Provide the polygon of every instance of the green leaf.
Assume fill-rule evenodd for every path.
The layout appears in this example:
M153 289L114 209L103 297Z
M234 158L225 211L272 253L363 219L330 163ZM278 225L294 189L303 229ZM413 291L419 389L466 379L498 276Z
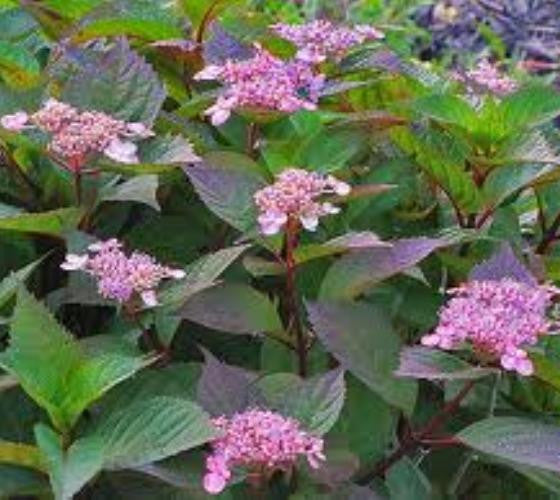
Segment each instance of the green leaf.
M50 495L50 490L48 482L44 476L44 474L40 474L30 469L4 465L0 465L0 498L12 498L17 496L28 495L35 497L39 497L42 495Z
M165 98L165 91L152 67L140 56L130 48L126 39L122 38L109 45L86 49L80 49L79 65L62 84L61 99L80 108L102 111L124 120L132 122L143 122L149 126L153 123ZM77 53L68 61L61 61L76 64Z
M317 335L325 347L341 364L345 369L352 373L386 401L411 415L416 401L417 386L415 382L396 378L393 373L397 365L400 346L400 341L384 312L375 306L357 303L322 302L308 304L309 318Z
M5 277L0 283L0 309L17 293L18 289L31 275L44 259L43 257L33 262Z
M47 411L54 425L63 431L71 428L85 408L104 393L119 382L132 375L152 360L139 354L122 339L112 340L106 346L107 350L89 353L83 349L73 337L60 325L49 311L24 289L20 289L10 329L10 347L0 355L0 364L17 378L24 390L42 407Z
M37 424L35 428L36 441L46 460L51 484L56 500L69 500L83 488L101 469L103 461L103 449L101 443L93 440L80 439L74 442L67 451L63 450L61 437L45 424Z
M475 423L459 433L456 437L470 447L487 454L523 465L536 467L557 472L560 468L560 427L554 425L544 424L538 421L514 417L492 417Z
M400 362L399 367L395 373L397 376L433 380L466 380L484 377L497 372L494 369L477 367L471 365L461 359L441 350L427 348L420 346L402 348L400 356Z
M160 212L161 208L157 200L157 191L159 186L158 175L141 175L128 180L118 185L111 185L106 188L101 196L101 201L132 201L145 204Z
M6 83L13 88L23 89L32 87L39 83L40 75L40 67L38 62L31 53L21 46L0 40L0 74Z
M189 298L198 293L217 284L217 280L224 271L248 249L252 245L240 245L222 249L214 253L208 254L191 264L186 270L187 274L184 279L172 284L160 294L160 301L167 307L175 308L184 304Z
M521 89L515 93L508 96L502 101L501 109L503 110L504 122L507 123L511 131L516 131L522 128L539 125L548 122L560 114L560 93L552 86L533 85Z
M255 192L265 186L266 182L260 174L258 165L248 158L241 155L224 155L220 153L214 153L205 157L203 164L186 167L184 170L201 199L213 213L237 229L243 232L247 231L256 225L256 210L253 198Z
M330 267L321 284L320 295L322 299L353 299L377 283L409 269L438 249L447 246L450 242L444 239L418 238L395 240L390 247L383 246L351 252L341 257Z
M264 377L258 383L267 402L267 407L271 407L283 415L292 417L299 421L308 431L318 435L326 434L337 421L344 404L345 396L344 371L338 369L327 373L304 380L290 374L275 374Z
M36 447L28 444L8 442L0 439L0 463L20 466L34 469L40 471L44 470L43 460L40 452Z
M244 284L230 283L225 283L200 292L193 296L177 311L177 315L216 330L232 333L257 335L266 332L273 333L282 331L282 325L274 304L263 294Z
M462 127L468 129L476 122L477 118L476 113L472 107L466 101L459 97L448 94L442 94L438 95L432 95L421 98L413 102L412 106L414 110L426 116L442 122L457 125Z
M386 483L389 489L392 498L402 500L429 500L433 498L433 494L431 485L429 481L419 468L409 458L405 457L398 462L389 469L387 474Z
M535 352L530 354L530 357L534 365L535 371L535 377L553 387L558 391L560 391L560 363L554 360L548 358L541 354Z
M60 209L38 213L23 213L0 218L0 230L7 230L28 233L34 233L55 236L61 236L65 233L77 227L83 215L82 210L78 208L62 208Z

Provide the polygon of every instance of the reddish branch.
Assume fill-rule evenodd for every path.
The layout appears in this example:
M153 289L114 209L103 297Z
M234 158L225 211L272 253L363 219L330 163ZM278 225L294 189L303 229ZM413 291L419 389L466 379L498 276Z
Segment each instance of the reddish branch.
M356 483L366 485L378 477L383 477L391 467L401 459L413 451L418 447L423 445L434 446L451 446L461 444L458 440L451 438L438 439L431 437L459 407L461 403L475 385L475 380L470 380L465 385L457 395L443 407L441 411L428 421L426 425L417 432L409 433L402 441L399 447L390 455L373 466L371 469L362 471L356 478Z

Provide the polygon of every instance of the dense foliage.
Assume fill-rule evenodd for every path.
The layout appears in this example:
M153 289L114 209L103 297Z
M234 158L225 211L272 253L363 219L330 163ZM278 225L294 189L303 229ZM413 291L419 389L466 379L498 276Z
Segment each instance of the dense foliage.
M432 37L412 21L435 15L453 25L460 5L437 2L427 10L414 1L130 0L0 0L0 332L0 497L134 499L258 498L299 499L559 498L560 494L560 348L558 307L560 272L560 137L553 120L560 114L560 95L547 76L526 73L519 59L533 55L519 50L523 1L480 24L483 6L462 23L476 23L475 56L419 63L419 57L441 55L443 30L435 29ZM548 2L536 3L527 22L538 22Z

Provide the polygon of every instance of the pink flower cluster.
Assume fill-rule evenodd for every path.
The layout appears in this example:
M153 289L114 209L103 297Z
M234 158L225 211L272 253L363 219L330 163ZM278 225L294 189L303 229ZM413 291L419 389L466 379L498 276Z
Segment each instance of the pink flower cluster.
M212 453L206 458L206 472L203 482L205 490L212 494L218 494L225 488L232 475L232 467L244 467L253 472L266 474L278 470L288 470L294 466L300 454L305 456L310 466L317 469L325 458L323 452L323 439L303 431L297 421L274 412L257 409L250 409L242 413L238 413L229 418L222 416L212 421L222 435L212 443Z
M456 74L455 79L464 83L469 87L474 87L473 90L483 89L498 96L505 96L517 90L518 86L517 82L499 70L497 66L491 63L488 60L484 59L478 63L476 67L462 74Z
M234 109L243 107L288 112L293 112L303 109L314 110L325 80L324 75L314 73L313 69L308 65L299 61L285 61L274 56L256 44L254 56L248 60L238 61L228 60L224 65L209 65L194 77L198 80L219 80L224 84L225 88L213 106L206 110L206 114L211 116L211 120L214 125L218 126L226 122Z
M271 26L272 30L281 37L293 43L298 49L296 56L299 60L314 64L322 62L329 57L340 58L346 54L348 50L367 41L383 39L385 34L371 26L365 25L359 25L352 27L338 26L326 20L316 20L302 25L295 25L279 23Z
M453 297L440 312L440 321L434 332L422 338L422 344L447 350L456 348L467 341L481 357L498 360L503 368L527 376L533 374L534 368L525 348L537 343L540 336L553 334L552 329L557 326L546 317L553 297L558 294L560 290L544 286L531 286L508 278L497 281L472 281L452 291Z
M129 123L114 118L104 113L95 111L87 111L81 112L69 104L60 102L55 99L48 99L40 110L31 115L21 111L14 114L2 116L0 123L3 128L17 132L30 128L37 127L52 136L48 148L53 154L63 160L66 167L73 171L78 171L83 165L90 154L97 153L102 153L113 160L124 163L137 163L137 147L133 140L142 139L155 135L144 124L137 122Z
M344 196L350 193L352 187L330 175L326 176L317 173L295 168L289 168L278 175L275 183L256 192L254 198L256 204L259 211L258 221L263 234L270 235L277 234L287 222L290 217L296 218L308 230L313 231L318 227L319 217L338 213L341 209L328 202L323 202L316 200L326 194L333 194Z
M156 290L161 281L168 278L179 279L184 278L185 272L179 269L174 269L158 264L153 257L143 253L135 252L128 256L122 251L122 245L115 238L107 241L89 245L87 255L68 254L65 261L61 266L63 270L72 271L79 270L84 271L96 278L100 295L105 298L115 300L120 303L127 303L136 296L140 297L146 307L153 307L158 304Z

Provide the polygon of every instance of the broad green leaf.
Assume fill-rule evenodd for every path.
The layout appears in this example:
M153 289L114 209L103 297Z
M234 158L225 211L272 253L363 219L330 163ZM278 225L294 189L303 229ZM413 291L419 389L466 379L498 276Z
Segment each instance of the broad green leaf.
M184 170L201 199L213 213L240 231L244 232L256 226L256 209L253 198L255 192L265 186L266 182L260 174L258 165L242 155L236 155L235 163L232 157L214 153L204 158L204 164L187 167Z
M0 218L0 230L7 230L28 233L34 233L55 236L61 236L65 233L77 227L83 215L82 210L78 208L62 208L47 212L35 213L23 213Z
M433 494L431 485L428 479L417 466L406 456L390 468L387 473L386 482L392 498L402 500L429 500L433 498Z
M120 184L115 185L111 185L106 188L101 196L101 201L132 201L145 204L160 212L161 208L157 200L157 192L159 183L157 175L141 175L128 180Z
M415 100L412 105L413 109L425 116L429 117L442 122L460 126L468 130L477 119L476 113L472 107L466 101L459 97L448 94L441 95L432 95Z
M308 304L309 318L317 335L329 353L333 355L345 369L353 374L386 401L411 415L416 401L417 386L416 382L396 378L393 373L397 366L400 342L387 317L380 309L372 305L356 303L322 302Z
M263 378L258 383L267 402L267 407L271 407L283 415L292 417L299 421L308 431L318 435L326 434L336 422L344 405L345 395L344 372L338 369L327 373L304 380L290 374L274 374Z
M189 298L198 293L217 284L217 280L224 271L250 247L250 245L240 245L219 250L217 252L205 255L193 263L186 269L187 275L184 279L172 284L160 294L160 301L166 306L173 308L183 305Z
M116 384L132 375L151 361L150 357L143 356L122 339L106 341L106 349L89 353L60 325L49 311L24 289L20 289L10 329L10 347L1 354L0 361L1 365L16 377L25 391L42 407L47 411L54 425L63 431L71 428L85 408Z
M165 92L154 70L144 59L130 48L126 39L122 38L109 45L97 46L93 49L83 50L79 57L66 55L75 59L67 61L74 64L74 68L62 84L61 99L82 109L90 109L106 112L121 119L132 122L136 121L151 125L155 119L165 98ZM66 62L63 57L61 64ZM76 59L79 63L76 69Z
M12 498L18 496L27 495L38 497L42 495L46 496L50 494L50 489L48 481L43 474L38 473L30 469L5 465L0 465L0 498Z
M177 311L177 315L216 330L232 333L247 334L277 333L282 331L282 325L275 306L266 296L247 285L234 283L225 283L202 291L193 296Z
M386 279L409 269L438 249L447 246L450 242L444 239L422 238L414 238L393 241L389 247L382 246L369 249L350 252L343 256L330 267L321 284L320 295L323 299L350 299L356 297L374 285Z
M558 391L560 391L560 362L550 359L539 353L534 352L529 355L534 365L535 371L535 377L553 387Z
M399 368L395 371L396 376L422 379L435 380L463 380L481 378L497 372L493 369L477 367L469 364L461 359L441 350L427 348L420 346L413 347L404 347L401 352Z
M155 20L132 18L111 18L107 19L99 19L89 23L77 31L72 37L73 42L78 43L83 43L89 40L103 37L124 36L139 38L143 40L154 41L169 39L181 38L183 35L182 31L176 26L159 20Z
M501 107L504 115L504 120L513 132L525 127L538 125L551 120L560 114L560 93L552 86L533 85L521 89L503 100Z
M514 417L492 417L475 423L460 432L456 437L470 447L487 454L523 465L536 467L557 472L560 468L560 426L545 424L536 420Z
M101 469L103 462L103 448L100 442L89 439L78 439L65 451L62 445L62 438L46 425L38 423L35 427L36 440L46 462L51 484L56 500L69 500L83 488Z
M0 40L0 74L6 83L12 87L20 89L32 87L38 83L40 78L40 67L38 62L31 53L21 46Z
M45 258L41 258L16 271L5 277L0 283L0 308L4 306L17 292L18 289L31 275L43 260Z

